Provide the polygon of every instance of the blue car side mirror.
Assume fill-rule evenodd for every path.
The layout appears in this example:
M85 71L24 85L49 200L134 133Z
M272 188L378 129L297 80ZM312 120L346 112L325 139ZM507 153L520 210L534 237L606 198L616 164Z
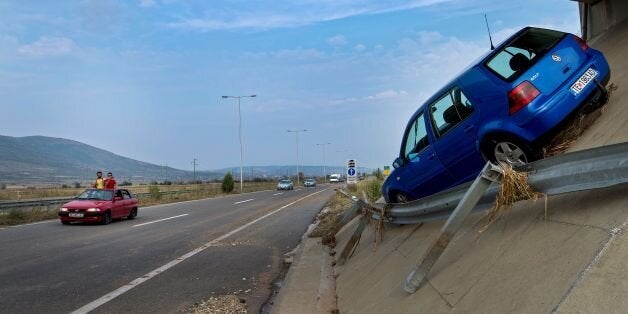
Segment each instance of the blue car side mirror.
M399 157L395 159L393 163L393 167L396 169L401 167L405 165L405 160L403 158Z

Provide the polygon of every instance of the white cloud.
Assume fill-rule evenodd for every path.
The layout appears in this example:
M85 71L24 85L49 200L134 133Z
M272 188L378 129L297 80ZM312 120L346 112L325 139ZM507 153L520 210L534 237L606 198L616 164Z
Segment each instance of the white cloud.
M395 98L408 95L407 91L402 90L398 90L400 91L390 89L365 97L366 100L377 100Z
M38 56L56 56L69 54L78 48L77 47L73 40L65 37L41 37L40 39L32 43L20 46L18 49L19 53L24 55L37 57Z
M411 1L397 0L380 1L376 0L363 1L351 0L336 1L332 0L322 0L316 1L312 0L296 1L280 0L264 4L260 3L248 5L245 11L240 2L212 2L213 7L209 11L198 10L199 14L186 16L166 25L170 27L204 32L217 30L234 29L266 29L290 27L298 27L323 22L343 19L356 16L380 14L415 9L452 1L454 0L415 0ZM207 12L211 11L211 17Z
M361 52L365 50L366 48L366 46L362 44L357 44L359 45L354 46L354 50L358 52Z
M346 40L345 36L341 35L337 35L327 39L327 43L332 46L341 46L347 44L347 40Z
M425 45L430 45L441 41L446 38L441 34L441 33L433 31L421 31L423 32L419 32L418 40L420 44Z
M152 7L156 5L156 2L153 0L139 0L139 3L140 7Z

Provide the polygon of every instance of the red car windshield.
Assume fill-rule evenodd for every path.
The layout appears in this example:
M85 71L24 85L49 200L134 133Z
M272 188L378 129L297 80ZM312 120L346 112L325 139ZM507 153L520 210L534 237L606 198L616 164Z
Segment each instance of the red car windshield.
M87 190L83 192L78 196L77 195L77 199L84 200L112 200L113 196L113 191L109 190L103 190L94 189L90 190Z

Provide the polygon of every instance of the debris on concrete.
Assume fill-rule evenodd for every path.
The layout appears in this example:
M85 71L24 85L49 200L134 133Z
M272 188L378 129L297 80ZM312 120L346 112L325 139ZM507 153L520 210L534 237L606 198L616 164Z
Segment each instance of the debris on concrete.
M193 314L211 314L215 313L228 314L245 314L248 312L247 308L246 301L240 298L236 295L222 295L215 297L211 297L207 300L196 304L188 313Z
M346 209L351 206L351 201L348 199L340 195L336 195L330 199L330 200L323 210L318 214L317 219L318 223L315 229L310 233L310 237L319 237L326 238L326 235L331 232L335 224L340 218Z

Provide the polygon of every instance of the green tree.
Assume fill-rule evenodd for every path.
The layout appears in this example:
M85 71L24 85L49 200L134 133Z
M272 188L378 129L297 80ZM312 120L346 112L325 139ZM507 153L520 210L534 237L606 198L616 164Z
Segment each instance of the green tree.
M221 186L222 191L225 193L229 193L233 191L234 189L234 180L232 175L231 172L227 172L223 178Z
M149 188L149 193L151 198L155 200L160 200L162 195L161 195L159 187L156 185L151 185Z

